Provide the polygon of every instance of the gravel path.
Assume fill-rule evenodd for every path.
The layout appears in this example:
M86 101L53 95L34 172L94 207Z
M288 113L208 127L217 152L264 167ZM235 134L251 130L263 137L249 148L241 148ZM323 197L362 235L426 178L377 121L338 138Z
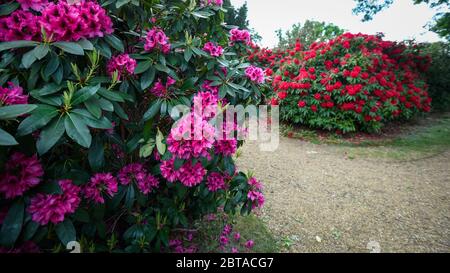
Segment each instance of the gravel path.
M237 161L241 170L252 170L265 184L266 205L261 215L268 227L288 252L369 252L369 249L379 249L383 252L450 252L450 150L427 159L406 162L379 160L375 158L359 158L349 159L346 153L348 148L330 145L318 145L294 139L281 138L278 150L270 153L260 152L257 143L246 143L242 155Z

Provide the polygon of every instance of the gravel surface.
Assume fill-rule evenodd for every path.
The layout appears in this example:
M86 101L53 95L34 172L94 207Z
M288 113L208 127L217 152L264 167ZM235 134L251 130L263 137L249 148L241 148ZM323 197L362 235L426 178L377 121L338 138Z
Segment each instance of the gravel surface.
M413 161L377 160L377 158L359 157L349 159L346 148L330 145L318 145L294 139L281 138L277 152L260 152L256 142L246 143L238 162L240 170L252 170L265 184L266 205L260 216L282 246L283 251L294 252L450 252L450 150L431 157Z

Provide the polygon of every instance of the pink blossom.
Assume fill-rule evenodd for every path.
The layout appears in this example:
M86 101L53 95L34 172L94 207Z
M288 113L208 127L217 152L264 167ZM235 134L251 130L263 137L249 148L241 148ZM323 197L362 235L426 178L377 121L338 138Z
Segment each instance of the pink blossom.
M253 202L253 208L261 208L264 204L265 200L264 196L261 192L252 190L250 190L247 195L247 198Z
M226 235L227 236L231 234L232 230L232 226L230 224L226 224L223 229L222 234L222 235Z
M203 179L203 178L206 174L206 171L200 162L193 164L189 161L190 162L187 162L179 169L179 173L178 178L182 184L186 186L187 187L192 187L197 185L201 183Z
M89 38L102 37L106 34L111 34L113 31L113 27L111 19L103 8L97 3L93 1L82 1L72 5L60 0L58 3L51 3L43 10L39 21L44 29L48 37L51 37L52 41L77 41L83 38Z
M252 177L248 180L248 184L252 187L251 188L255 190L261 191L263 188L262 184L257 179L253 177Z
M222 55L223 53L223 49L220 45L216 45L212 42L208 42L204 45L203 50L205 51L210 54L210 55L214 57L218 57Z
M39 193L31 199L28 211L30 212L32 220L42 225L46 225L50 222L56 224L64 221L65 215L68 214L74 213L78 207L81 199L79 198L80 188L73 184L71 180L60 180L59 183L63 194L45 194Z
M245 243L245 247L249 249L253 248L254 245L254 241L253 240L249 240Z
M217 86L211 86L212 81L208 80L205 80L201 86L202 90L209 92L211 92L213 95L218 97L219 89L219 87Z
M259 84L264 83L265 79L264 72L261 68L253 66L249 66L245 71L246 76L252 81L257 83Z
M222 189L225 189L225 181L224 177L220 173L214 172L207 177L207 181L206 184L208 188L211 192L215 192Z
M0 87L0 106L3 105L25 104L29 103L28 102L28 95L23 95L23 90L20 86L16 86L13 82L8 82L8 87L6 88Z
M223 4L223 0L202 0L202 5L211 5L222 6Z
M127 54L121 54L119 55L111 58L111 59L108 63L107 67L107 71L111 77L115 71L118 71L118 79L120 80L122 76L124 76L133 75L135 69L137 65L136 60L132 58Z
M48 4L48 0L17 0L21 6L21 7L23 10L27 10L31 9L37 11L42 11Z
M150 92L154 95L158 97L167 97L169 94L169 88L177 82L173 79L174 78L168 77L166 83L167 84L163 84L161 79L159 77L158 79L154 86L150 89Z
M155 177L149 174L147 174L142 178L138 179L137 184L138 187L140 191L144 194L149 194L151 191L159 186L159 180Z
M230 140L217 140L214 144L214 150L216 154L221 154L225 156L231 156L236 153L237 149L237 143L238 143L236 139L232 139Z
M24 192L35 186L39 184L44 173L42 166L36 156L28 157L21 153L15 152L10 158L6 164L3 172L0 176L0 192L4 194L7 199L11 199L23 195Z
M171 46L171 45L168 38L164 32L159 28L155 27L150 30L147 33L145 40L144 49L147 51L151 51L155 49L159 49L165 54L169 53Z
M121 184L124 185L128 185L137 177L141 177L146 175L143 164L139 163L133 163L125 166L120 170L118 174L118 178Z
M234 239L235 241L239 241L241 237L240 233L237 233L237 231L234 235Z
M113 177L111 173L99 173L91 177L90 181L85 185L84 190L84 194L86 198L91 200L95 202L95 203L99 203L103 204L105 201L103 195L103 193L107 194L108 196L113 197L118 190L118 185L117 178Z
M236 28L230 31L231 37L231 44L233 44L237 42L242 42L246 44L246 45L250 45L251 43L251 38L250 33L246 30L240 30Z
M232 247L231 249L231 253L239 253L239 251L236 247Z
M182 118L174 128L173 127L167 139L168 149L174 156L182 159L186 159L202 157L209 157L209 149L211 149L214 142L215 128L202 118L192 114Z
M221 235L219 239L220 244L223 245L227 245L229 242L229 240L227 236L223 235Z
M8 16L0 18L0 42L4 41L27 40L37 41L41 41L41 29L39 21L39 17L28 11L16 10Z
M178 179L178 175L179 173L175 170L174 163L175 160L173 159L169 159L171 160L162 161L160 166L161 174L166 180L170 182L174 182Z

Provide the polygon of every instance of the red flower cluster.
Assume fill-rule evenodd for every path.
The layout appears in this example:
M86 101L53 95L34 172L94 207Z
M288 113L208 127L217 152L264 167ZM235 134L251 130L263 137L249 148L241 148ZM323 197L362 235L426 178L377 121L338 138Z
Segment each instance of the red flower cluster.
M409 118L417 112L429 112L431 100L428 95L427 86L421 75L430 64L430 58L421 54L415 47L409 47L404 44L382 40L379 36L347 33L327 42L315 43L307 50L302 50L302 45L298 41L294 48L286 51L279 63L280 67L272 82L274 93L271 104L281 104L281 116L284 120L296 123L302 123L315 127L346 132L361 130L366 131L380 130L383 122L399 118Z

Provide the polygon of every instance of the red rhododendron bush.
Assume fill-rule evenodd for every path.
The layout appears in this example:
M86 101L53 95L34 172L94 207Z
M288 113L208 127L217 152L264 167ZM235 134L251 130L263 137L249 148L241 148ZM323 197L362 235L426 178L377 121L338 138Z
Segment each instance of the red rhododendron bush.
M420 112L429 112L431 100L428 95L426 83L422 75L429 65L430 61L429 57L423 55L413 46L387 41L378 36L346 33L327 42L312 44L309 49L303 49L300 42L283 54L284 58L279 61L279 68L273 78L273 93L271 97L271 103L280 105L282 119L288 122L307 125L311 127L344 132L363 131L378 131L385 123L393 120L408 119Z
M80 243L82 251L112 251L116 252L195 251L193 244L185 245L185 237L191 242L193 234L179 234L181 230L216 213L231 215L237 213L248 214L265 203L261 183L256 179L235 169L234 157L241 142L236 137L237 133L245 134L245 129L234 120L228 120L218 127L216 114L228 105L260 103L260 91L265 81L264 71L239 57L252 43L248 31L231 28L223 23L224 11L221 0L187 1L105 1L74 1L23 0L19 1L2 1L0 25L0 252L65 251L67 244L73 241ZM227 245L234 235L228 226L220 238L221 251L239 251L238 247ZM201 112L193 111L194 105L218 111ZM253 246L253 241L240 244L244 248ZM231 137L219 138L224 132Z

